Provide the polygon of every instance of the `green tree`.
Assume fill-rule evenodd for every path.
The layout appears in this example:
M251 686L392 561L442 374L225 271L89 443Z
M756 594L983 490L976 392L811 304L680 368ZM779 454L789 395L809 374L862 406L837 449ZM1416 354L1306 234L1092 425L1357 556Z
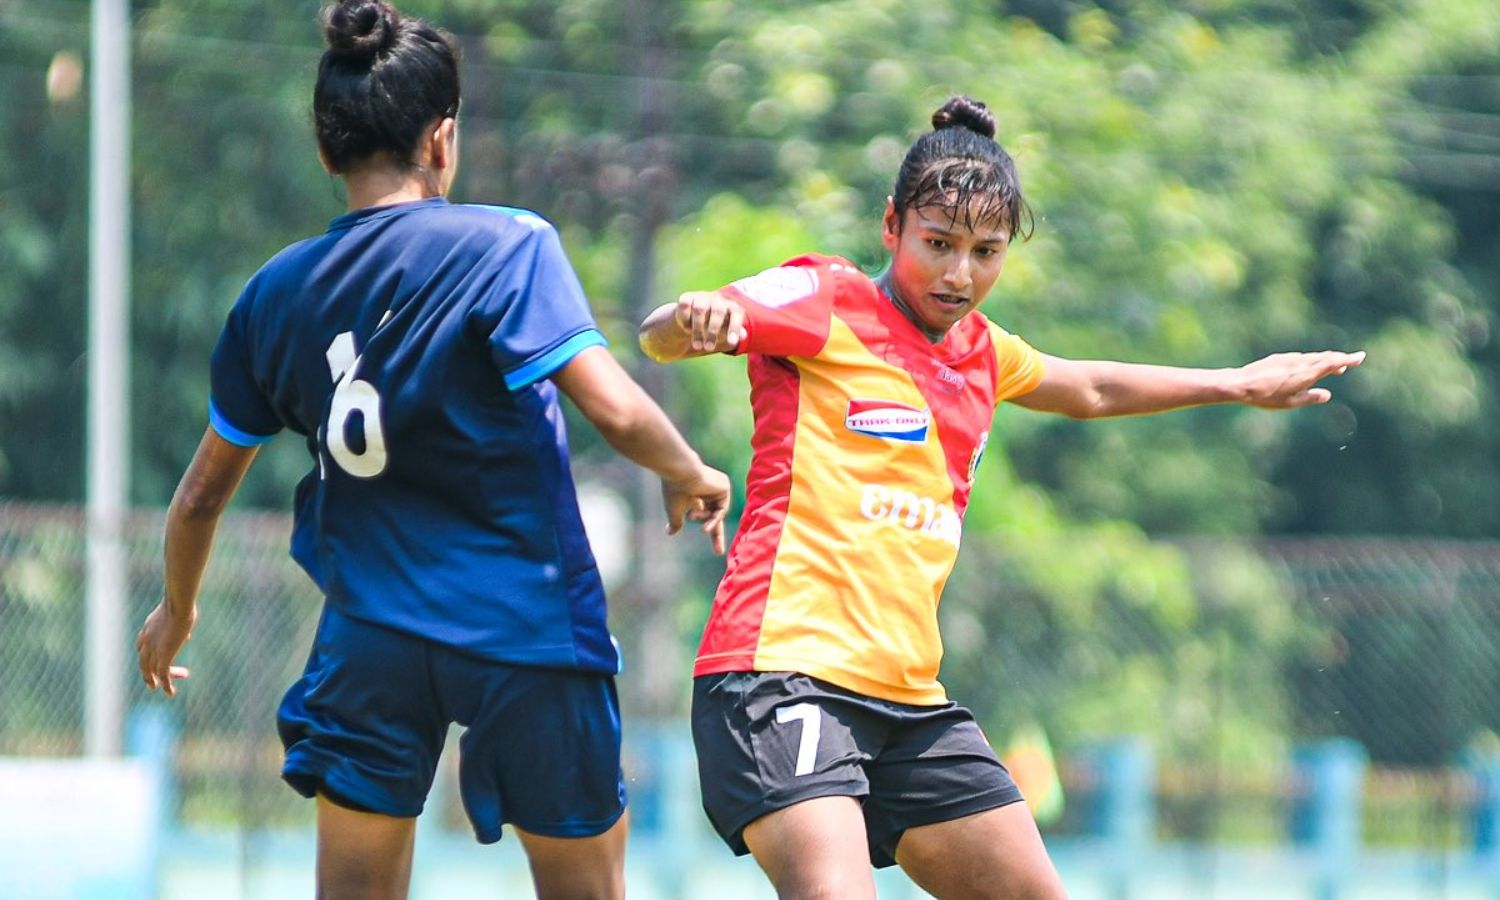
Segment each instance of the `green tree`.
M1366 346L1371 363L1337 385L1334 407L1281 415L1219 407L1133 421L1081 423L1002 410L957 578L974 579L992 561L1015 576L1006 593L961 588L949 613L1014 646L1088 648L1087 610L1137 617L1137 642L1058 661L1098 677L1065 686L1051 724L1078 738L1088 730L1074 711L1109 712L1114 683L1145 710L1197 674L1247 667L1236 728L1284 720L1265 661L1300 640L1263 572L1223 585L1190 583L1178 553L1152 534L1326 531L1500 535L1494 303L1500 284L1500 221L1493 213L1500 10L1484 0L1139 2L830 0L810 4L737 0L413 0L403 6L458 33L465 47L464 165L458 198L533 207L557 222L617 353L629 359L642 308L687 288L711 288L809 249L841 254L872 271L882 264L877 222L901 155L933 109L955 91L989 102L1038 215L1036 236L1015 248L987 314L1047 352L1220 367L1290 347ZM344 202L314 156L308 106L320 41L314 0L249 7L224 0L158 0L136 4L134 26L133 500L164 505L205 424L208 354L242 282L277 248L321 229ZM85 330L87 94L48 94L48 72L63 53L87 60L88 5L80 0L0 0L0 143L0 495L57 500L81 499ZM743 472L748 421L741 362L719 358L646 374L716 461ZM273 442L243 493L243 504L285 510L291 485L310 465L295 439ZM984 683L983 648L950 656L957 684ZM1099 572L1084 578L1033 536L1068 542ZM684 600L680 631L696 631L710 574ZM589 466L607 453L587 428L574 428L579 460ZM1031 635L1003 635L1007 609L1045 626ZM1166 716L1155 727L1170 742L1183 724ZM1274 621L1262 628L1247 611L1263 601Z

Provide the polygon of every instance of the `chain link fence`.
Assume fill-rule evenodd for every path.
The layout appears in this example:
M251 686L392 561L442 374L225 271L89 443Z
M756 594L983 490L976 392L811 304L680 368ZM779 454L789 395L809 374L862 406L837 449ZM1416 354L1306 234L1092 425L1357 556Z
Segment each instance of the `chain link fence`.
M1363 792L1363 837L1371 846L1447 850L1472 842L1475 787L1468 763L1500 745L1500 545L1407 541L1152 541L1137 533L1083 533L1052 537L1012 536L990 547L976 538L966 546L941 608L948 647L943 677L952 697L972 708L997 747L1033 724L1051 739L1067 804L1047 828L1053 835L1087 833L1100 774L1087 763L1092 748L1127 735L1152 747L1156 837L1162 840L1254 845L1286 842L1288 811L1305 789L1289 761L1300 744L1337 737L1356 740L1371 761ZM316 626L322 599L287 554L289 521L283 516L230 514L221 527L201 599L202 618L183 660L194 672L171 706L181 725L175 760L176 820L184 826L258 830L310 822L312 808L281 783L273 714L282 693L300 672ZM0 755L72 757L82 751L85 534L83 513L77 508L0 504ZM613 608L628 662L621 682L628 732L686 731L687 669L712 584L712 564L687 551L676 601L656 603L656 617L644 615L640 584L652 567L638 564ZM131 630L161 594L161 514L136 514L128 521L127 538ZM127 653L128 706L164 702L144 692ZM440 798L436 814L462 828L456 803Z
M294 794L279 785L280 748L274 729L274 712L282 692L300 672L316 626L322 596L288 556L289 520L284 517L236 514L224 517L200 599L203 619L182 659L192 670L192 677L173 703L182 733L175 760L181 819L200 824L239 823L251 828L297 819L305 813ZM69 755L80 753L83 745L83 643L86 554L85 514L77 508L0 505L0 748L0 755ZM131 515L124 531L129 601L127 642L162 592L162 515ZM125 652L126 707L152 702L135 672L133 646Z

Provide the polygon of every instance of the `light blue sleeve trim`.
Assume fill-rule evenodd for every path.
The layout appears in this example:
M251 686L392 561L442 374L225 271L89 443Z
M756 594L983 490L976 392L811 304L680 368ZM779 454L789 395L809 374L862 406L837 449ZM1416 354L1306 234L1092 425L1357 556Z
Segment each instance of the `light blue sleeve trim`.
M262 445L275 436L274 434L261 436L248 433L237 428L228 422L210 398L208 409L210 424L217 433L228 442L243 447L253 447Z
M592 346L607 346L607 341L598 330L589 329L575 335L541 356L533 359L506 374L504 378L507 388L512 391L518 391L547 377L568 362L581 351Z
M489 204L475 204L475 206L500 212L522 224L534 231L551 229L555 230L551 223L534 211L526 209Z

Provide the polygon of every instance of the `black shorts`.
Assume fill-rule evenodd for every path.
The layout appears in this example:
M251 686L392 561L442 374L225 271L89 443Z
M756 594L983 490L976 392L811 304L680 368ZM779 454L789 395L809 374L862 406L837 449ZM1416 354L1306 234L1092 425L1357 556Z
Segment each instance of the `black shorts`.
M696 677L692 708L692 725L705 811L717 832L738 856L748 853L742 830L760 816L802 801L823 796L849 796L861 799L872 860L876 868L893 865L896 845L907 828L951 820L1022 800L1019 790L967 710L957 705L916 706L872 698L804 675L784 672L739 672Z

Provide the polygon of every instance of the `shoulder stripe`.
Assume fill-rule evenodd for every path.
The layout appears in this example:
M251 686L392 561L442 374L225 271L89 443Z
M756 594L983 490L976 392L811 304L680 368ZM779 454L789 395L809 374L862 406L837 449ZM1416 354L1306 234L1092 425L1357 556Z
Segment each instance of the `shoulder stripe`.
M607 346L607 341L598 330L588 329L572 336L552 349L505 374L504 378L507 389L517 391L545 378L563 366L581 351L591 346Z

